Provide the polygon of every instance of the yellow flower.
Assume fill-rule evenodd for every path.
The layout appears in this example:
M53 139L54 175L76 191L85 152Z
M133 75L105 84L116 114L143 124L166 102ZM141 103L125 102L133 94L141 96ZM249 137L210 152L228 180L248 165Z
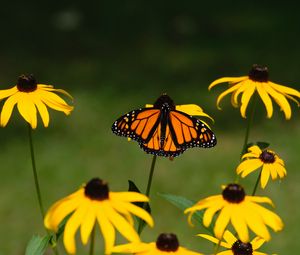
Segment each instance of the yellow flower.
M264 189L266 186L270 176L274 180L278 178L284 178L287 173L285 167L284 162L276 153L271 150L266 150L268 149L262 151L259 147L255 145L248 148L248 152L241 157L246 160L240 163L236 170L237 174L241 174L243 178L252 172L262 167L260 182L261 182L261 187Z
M156 242L146 243L138 242L140 243L131 243L123 245L115 246L112 250L112 252L117 253L133 253L137 255L165 255L169 254L180 255L201 255L201 253L194 252L180 246L176 235L175 234L165 233L161 233L158 238Z
M224 189L221 195L212 196L201 200L193 206L185 210L185 213L189 213L189 223L191 224L192 215L196 211L206 209L203 218L203 223L206 228L211 224L214 215L219 211L220 211L215 223L214 230L214 234L220 240L229 222L231 222L237 233L241 241L245 242L249 242L249 236L248 227L257 235L268 241L271 239L267 226L271 227L275 231L280 231L283 227L283 223L279 216L267 209L257 204L258 203L266 203L273 205L272 201L268 197L248 196L246 195L244 190L239 184L229 184Z
M258 249L264 244L265 240L259 237L255 237L251 242L247 242L245 243L240 240L237 239L230 231L226 230L223 237L224 241L221 242L220 245L228 250L224 251L223 251L216 254L217 255L235 255L239 254L248 255L266 255L268 254L256 251ZM204 234L199 234L198 236L202 237L216 244L220 243L218 239L212 236Z
M18 80L17 85L9 89L4 90L0 90L0 100L7 98L3 106L1 114L0 123L2 127L6 126L11 116L13 109L16 104L20 114L31 126L34 130L37 126L37 110L38 110L42 120L45 127L47 127L49 123L49 114L46 106L47 106L55 110L64 112L68 116L74 108L68 105L63 99L54 93L55 92L61 93L71 98L73 97L65 91L61 89L55 89L50 85L38 84L35 78L31 75L21 75Z
M80 226L82 244L86 245L92 230L97 221L103 234L106 248L105 251L108 255L115 242L115 229L119 231L125 238L132 242L139 242L140 240L133 226L133 219L131 213L141 218L153 227L153 218L144 210L130 202L147 202L148 198L144 195L136 192L113 192L109 191L108 184L97 178L94 178L76 192L58 201L50 208L45 217L44 223L47 228L56 232L61 221L68 215L72 213L71 217L66 222L63 239L66 250L69 254L76 254L75 235Z
M269 80L268 68L263 66L254 65L250 71L248 76L234 77L224 77L216 80L209 85L209 90L216 85L220 83L228 82L230 87L225 91L218 96L217 101L217 106L220 110L219 104L222 99L228 94L232 93L231 102L234 107L241 105L240 110L242 117L246 118L246 110L251 97L256 91L262 100L265 106L267 113L267 117L271 119L273 112L273 107L271 97L278 104L283 111L286 119L290 119L292 114L290 105L287 99L291 99L292 101L296 102L298 106L300 105L297 98L300 98L300 92L294 89L274 83ZM238 100L240 94L242 94L241 99L239 104Z

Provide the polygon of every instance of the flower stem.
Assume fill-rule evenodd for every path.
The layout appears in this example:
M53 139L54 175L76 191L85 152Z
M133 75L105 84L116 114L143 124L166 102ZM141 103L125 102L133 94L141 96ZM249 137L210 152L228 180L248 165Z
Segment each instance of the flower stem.
M148 180L146 191L145 195L148 197L149 197L151 188L152 181L155 167L157 157L155 154L152 159L151 167L150 170ZM138 234L140 235L142 231L142 221L143 223L142 219L139 219L138 230ZM146 205L146 203L143 203L143 209L145 209Z
M40 187L39 183L38 178L36 167L34 152L33 142L32 135L32 129L29 123L28 126L28 131L30 150L31 158L33 174L34 178L35 186L38 200L40 211L42 218L44 218L44 209L42 201Z
M261 169L256 182L254 188L252 192L252 196L254 196L256 193L259 182L261 177L262 171Z
M94 253L94 249L95 235L95 227L94 225L91 235L91 239L90 244L89 255L93 255Z
M221 237L218 242L216 246L215 245L214 254L215 255L218 253L221 243L222 240L225 232L226 230L225 228L224 230Z

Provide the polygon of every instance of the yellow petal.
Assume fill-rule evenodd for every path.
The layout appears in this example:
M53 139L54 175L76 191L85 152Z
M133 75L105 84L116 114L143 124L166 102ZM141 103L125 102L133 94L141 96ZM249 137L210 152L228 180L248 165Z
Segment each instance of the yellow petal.
M287 120L291 118L291 108L288 101L287 100L284 95L283 95L279 93L270 86L266 86L265 88L267 92L268 92L270 96L272 96L275 101L280 107L283 111Z
M13 95L18 92L17 86L15 86L12 88L4 90L0 90L0 100L5 99L3 98L9 97Z
M240 107L241 116L244 118L246 118L246 110L249 102L252 96L255 91L255 85L253 81L251 84L253 86L249 86L244 92L241 99L241 109Z
M219 242L219 239L216 238L212 236L205 234L200 234L196 235L199 236L212 242L216 244L220 243ZM233 244L229 244L222 241L220 244L220 246L230 249L232 245Z
M37 126L37 117L36 108L28 93L20 92L21 94L20 99L18 102L17 106L20 113L23 118L31 125L32 129L35 129Z
M64 112L67 115L69 115L73 109L73 107L68 105L62 98L52 92L41 90L39 90L38 93L41 99L46 105L55 110Z
M239 165L236 170L237 174L243 173L241 174L242 178L246 177L249 174L257 169L263 165L263 162L259 159L248 159L239 164Z
M31 96L32 101L33 101L37 108L42 119L43 123L45 127L48 127L49 123L49 114L47 108L43 102L41 100L37 94L32 93Z
M71 99L73 100L73 97L66 91L62 89L54 89L53 86L46 86L48 87L44 87L42 88L46 91L57 92L65 95ZM40 87L40 84L38 84L38 87Z
M233 86L223 92L219 95L217 99L217 104L216 102L218 109L221 109L219 105L222 99L227 95L238 89L240 86L240 84L237 84Z
M233 205L233 207L231 219L232 224L234 228L238 234L240 240L245 243L249 241L249 234L246 222L245 217L244 218L245 213L243 209L240 204L236 204L238 205Z
M271 86L277 91L280 93L288 94L300 98L300 92L298 90L285 86L273 83L274 82L268 82L270 86Z
M276 164L276 169L278 174L281 179L285 177L287 174L286 169L280 164Z
M236 107L238 106L238 98L240 94L244 92L247 88L248 87L252 85L250 84L248 79L245 80L239 83L240 87L235 91L233 92L231 100L232 105Z
M227 248L231 248L233 244L237 241L237 239L230 231L226 230L223 236L224 239L230 247Z
M136 192L111 192L109 193L110 199L118 201L131 202L148 202L149 200L149 198L143 194Z
M132 242L139 242L140 240L139 236L138 235L132 226L120 215L107 203L104 204L105 208L106 216L107 216L109 220L113 225L120 233L122 235L128 240Z
M260 181L261 181L261 186L263 190L266 186L268 182L270 176L270 172L268 166L264 165L262 169Z
M137 206L130 203L119 202L118 204L118 208L120 206L126 209L131 213L142 219L146 222L147 222L149 226L153 227L154 223L152 218L150 214L145 210Z
M233 255L231 248L230 250L223 251L216 254L217 255Z
M259 237L255 237L251 242L251 243L253 250L256 250L260 248L265 242L265 240L263 238Z
M112 252L115 253L143 253L149 250L150 246L149 244L143 243L127 243L129 244L120 245L113 247Z
M258 203L266 203L274 207L274 205L271 199L267 197L253 196L246 196L245 199L245 201L248 201Z
M6 126L11 116L13 109L15 105L20 99L20 93L16 93L7 99L4 104L3 107L1 114L1 126L4 127Z
M112 224L109 220L107 215L105 203L100 202L102 203L97 203L95 207L95 210L97 214L97 220L99 223L101 231L102 232L105 244L105 254L110 254L115 242L115 230Z
M252 146L249 148L248 147L248 151L257 155L258 158L262 152L262 150L258 147L260 146L254 145Z
M66 251L70 254L75 254L76 252L75 236L76 232L83 220L88 208L86 203L88 202L84 201L73 214L67 222L65 226L64 234L63 239L64 245L66 249Z
M222 239L222 236L230 220L230 216L232 212L232 208L231 205L228 205L221 210L219 215L215 223L214 230L215 235L218 239Z
M270 97L266 91L264 87L269 85L265 84L267 83L257 83L257 85L256 85L258 93L262 100L265 106L267 113L267 118L271 118L273 113L273 107L272 102L270 98Z
M201 116L209 118L213 121L214 121L213 118L208 115L209 114L204 113L203 109L199 106L195 104L187 104L183 105L176 105L176 110L180 111L192 116Z
M211 83L208 88L209 90L216 85L220 83L224 83L226 82L233 83L237 83L243 80L248 79L248 76L243 76L241 77L226 77L220 78Z
M83 221L82 222L80 231L81 235L81 239L83 244L86 245L88 241L90 235L95 224L96 218L96 213L94 207L95 207L94 204L99 202L97 201L90 201L89 204L88 210Z
M217 204L217 205L210 207L207 209L206 210L203 216L203 224L206 228L207 227L210 225L214 215L215 215L216 212L220 210L223 206L223 204Z

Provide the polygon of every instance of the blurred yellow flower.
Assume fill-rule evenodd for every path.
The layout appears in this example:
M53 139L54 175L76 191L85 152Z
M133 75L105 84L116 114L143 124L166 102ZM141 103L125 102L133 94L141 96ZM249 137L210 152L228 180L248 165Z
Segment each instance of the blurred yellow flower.
M274 83L269 81L269 77L268 68L264 66L254 65L250 71L248 76L234 77L225 77L218 79L211 83L208 89L210 90L212 88L216 85L221 83L228 82L229 84L229 88L219 95L217 99L217 106L220 110L219 104L222 99L228 94L232 93L231 102L234 107L240 107L241 116L246 118L246 110L249 102L253 94L257 92L264 104L267 112L267 118L271 118L273 113L273 106L271 98L279 105L281 109L284 113L286 119L290 119L292 113L290 105L287 99L290 99L295 102L299 105L300 92L294 89ZM242 94L241 99L239 104L238 100L240 94Z
M34 130L37 126L37 110L38 110L42 120L45 127L47 127L49 123L49 115L48 111L47 106L55 110L64 112L68 116L74 108L69 105L60 97L53 92L61 93L71 98L73 97L65 91L61 89L55 89L50 85L38 84L35 78L31 75L21 75L18 79L17 85L12 88L4 90L0 90L0 100L7 98L3 106L1 114L0 123L2 127L6 126L11 116L13 109L16 104L20 114L31 126Z
M237 239L230 231L226 230L223 236L224 241L222 241L219 245L227 249L226 251L222 251L216 254L217 255L236 255L240 254L247 255L266 255L268 254L256 251L258 249L264 244L265 240L259 237L255 237L251 242L247 242L245 243ZM208 240L216 244L220 241L216 238L212 236L204 234L197 235Z
M180 246L176 235L175 234L165 233L161 233L158 238L156 242L146 243L138 242L140 243L132 243L123 245L115 246L112 250L112 252L117 253L133 253L136 255L162 255L167 254L182 255L201 255L201 253L194 252Z
M188 221L191 225L192 216L196 211L206 209L203 218L203 223L206 228L211 224L213 217L218 211L220 212L216 220L214 228L214 234L220 240L229 222L231 222L242 242L249 242L249 236L248 227L257 235L268 241L271 239L267 226L271 227L275 231L280 231L283 227L283 223L279 216L267 209L257 204L258 203L266 203L273 205L271 200L267 197L249 196L246 195L244 190L239 184L229 184L224 189L221 195L212 196L201 200L193 206L185 210L185 213L189 213Z
M261 150L257 145L248 148L248 153L245 153L241 158L246 160L240 163L236 170L237 174L241 174L241 177L245 177L249 174L258 169L262 167L260 182L263 189L265 188L268 182L270 175L273 181L279 177L281 179L285 177L287 173L285 167L284 162L274 151L265 149L266 150Z
M104 253L109 254L115 242L115 229L128 240L132 242L139 242L140 240L133 226L134 222L131 214L138 216L153 227L153 220L149 213L130 202L148 202L148 198L144 195L136 192L110 192L107 184L100 179L94 178L76 192L58 201L50 208L45 217L44 221L45 227L56 232L60 223L67 215L72 213L71 217L66 222L63 239L66 250L69 254L76 254L75 236L76 232L80 226L82 244L86 245L92 230L95 225L97 220L104 238L106 248Z

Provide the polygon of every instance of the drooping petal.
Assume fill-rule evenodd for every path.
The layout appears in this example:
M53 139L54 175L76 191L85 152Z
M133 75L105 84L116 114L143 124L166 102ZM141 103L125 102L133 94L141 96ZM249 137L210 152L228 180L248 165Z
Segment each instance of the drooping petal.
M268 254L261 252L253 251L253 255L268 255ZM275 255L277 254L272 254Z
M131 202L148 202L149 200L149 199L146 195L136 192L110 192L110 199L118 201Z
M38 92L41 99L46 105L55 110L64 112L67 115L69 115L73 109L73 107L68 105L62 98L52 92L41 90L38 91Z
M248 229L244 215L245 215L244 208L237 204L238 205L233 205L234 210L233 208L232 212L231 221L234 228L238 234L240 240L245 243L249 241L249 234Z
M18 92L17 86L15 86L12 88L4 90L0 90L0 100L1 100L7 97L10 97Z
M259 168L263 165L263 162L259 159L248 159L239 164L239 165L236 170L237 174L243 173L242 174L242 176L243 178L252 172Z
M238 89L240 86L240 84L237 84L233 86L223 92L218 96L217 101L217 108L220 109L222 108L219 105L222 99L227 95Z
M219 215L215 223L214 230L215 236L219 239L221 239L224 232L230 220L230 216L232 212L232 206L230 205L228 205L221 210Z
M31 125L32 129L35 129L37 126L37 117L36 108L29 94L28 93L20 92L21 95L17 105L19 111L22 117Z
M280 107L284 113L287 120L291 118L291 108L288 101L287 100L284 95L283 95L279 93L270 86L266 86L265 88L267 92L268 92L270 96L272 96L275 101Z
M126 209L131 213L142 219L151 227L153 227L154 223L152 218L150 214L145 210L133 204L129 203L119 202L118 205Z
M13 109L15 105L20 100L20 93L16 93L8 98L5 102L3 106L3 108L1 114L1 126L4 127L6 126L11 116Z
M265 164L262 168L260 182L261 180L261 186L263 190L266 186L268 182L270 175L269 167L266 165Z
M219 239L216 238L212 236L205 234L200 234L196 235L199 236L212 242L216 244L220 243L219 242ZM232 244L226 243L222 241L220 244L220 246L227 248L231 248Z
M138 235L132 226L120 215L107 203L103 203L104 209L105 207L106 216L107 216L109 220L120 233L128 240L132 242L139 242L140 240L139 236Z
M31 93L31 95L30 95L33 102L36 106L38 110L42 120L45 127L48 127L49 123L49 114L47 108L43 102L42 102L37 93Z
M280 93L287 94L298 97L299 99L300 97L300 92L298 90L285 86L273 83L274 82L268 82L270 86L278 92Z
M199 106L195 104L186 104L184 105L176 105L176 110L183 112L192 116L201 116L206 117L214 121L214 119L208 115L209 114L204 113L203 109Z
M73 97L66 91L62 89L54 89L53 86L43 86L43 88L42 86L43 90L47 91L56 92L66 95L68 97L73 100ZM42 84L38 84L38 87L42 87L40 85Z
M111 222L109 221L106 209L105 203L96 203L94 208L97 215L97 220L100 226L101 232L102 232L105 244L105 254L110 254L115 242L115 230Z
M248 78L248 76L243 76L239 77L223 77L216 80L209 85L208 90L209 90L214 87L214 86L218 84L227 82L230 83L238 83Z
M87 201L83 201L79 208L73 213L73 214L67 222L65 226L64 234L63 239L64 245L66 249L69 254L74 254L76 253L75 234L76 232L83 220L88 208L87 205Z
M241 105L240 109L241 115L243 118L246 118L246 110L249 102L251 98L255 91L256 86L255 86L253 82L252 81L252 86L249 86L244 92L241 99Z
M265 106L267 113L267 118L271 118L273 113L273 107L272 102L269 95L268 94L265 89L266 88L264 87L269 85L265 83L257 83L257 85L256 85L258 93L262 100Z
M114 249L110 250L114 253L138 253L145 252L150 249L150 244L142 243L127 243L129 244L119 245L112 248Z
M263 238L259 237L255 237L251 242L251 243L253 250L256 250L260 248L265 242L265 240Z
M245 201L248 201L258 203L266 203L272 206L273 208L274 206L274 205L271 199L267 197L253 196L246 196L245 199Z
M230 231L226 230L223 236L224 240L226 241L229 246L229 248L231 248L233 244L237 241L237 239Z
M223 251L216 254L217 255L233 255L233 254L232 250L225 250L227 251Z
M217 204L217 205L207 208L203 216L203 225L207 227L210 225L214 215L215 215L216 212L220 210L223 206L223 204Z
M278 174L281 179L285 177L287 174L285 167L284 168L281 164L277 164L273 167L277 170L274 171L277 171Z
M259 156L262 152L262 150L258 147L260 146L254 145L252 146L249 148L248 147L248 151L255 154L259 157Z
M81 235L81 239L83 244L86 245L88 241L90 235L92 231L95 224L96 218L95 205L93 204L98 203L94 201L90 201L89 204L87 212L83 221L82 222L80 231Z
M250 84L248 79L245 80L239 83L240 85L240 86L237 90L233 92L231 100L233 106L234 106L238 107L239 103L238 102L239 95L244 92L247 88L248 87L252 85Z

